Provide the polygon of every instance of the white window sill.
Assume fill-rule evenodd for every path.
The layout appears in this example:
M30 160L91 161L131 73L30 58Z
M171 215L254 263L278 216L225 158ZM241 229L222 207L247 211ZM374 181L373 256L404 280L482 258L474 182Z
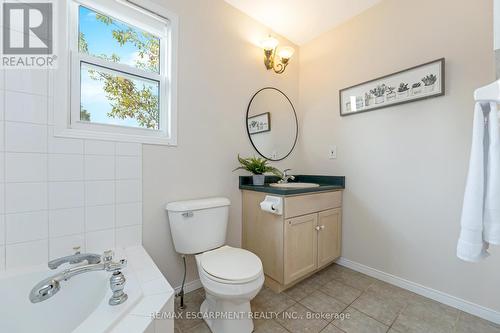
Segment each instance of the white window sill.
M145 136L129 134L114 133L108 132L99 132L87 130L78 129L74 129L66 128L68 129L57 130L54 134L55 137L82 139L99 140L112 141L125 142L138 143L158 145L177 146L176 140L172 138L161 136Z

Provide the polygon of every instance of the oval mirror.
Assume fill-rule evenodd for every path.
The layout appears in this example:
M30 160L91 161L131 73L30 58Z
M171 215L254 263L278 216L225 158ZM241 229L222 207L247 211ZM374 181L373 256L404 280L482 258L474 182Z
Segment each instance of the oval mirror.
M275 88L269 87L260 90L252 97L247 110L247 132L252 145L261 156L272 161L279 161L284 159L291 154L296 144L298 133L298 122L296 113L293 105L288 97L281 91Z

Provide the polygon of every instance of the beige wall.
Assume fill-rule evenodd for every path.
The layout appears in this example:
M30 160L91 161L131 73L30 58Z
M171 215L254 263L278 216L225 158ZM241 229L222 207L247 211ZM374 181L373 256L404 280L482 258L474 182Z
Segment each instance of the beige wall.
M447 0L385 0L380 4L301 48L300 95L302 122L301 156L305 161L302 167L310 173L337 174L347 176L344 208L343 255L348 259L496 310L500 310L500 298L496 297L500 279L500 251L498 247L492 250L494 256L478 264L469 264L456 259L455 252L471 139L473 90L494 80L495 74L493 50L492 0L461 1ZM446 96L347 117L339 118L338 95L339 89L442 57L447 61ZM338 160L327 160L328 147L333 144L338 145Z
M248 140L245 127L245 115L248 102L257 90L266 86L274 86L284 91L294 103L298 103L298 52L294 57L285 74L279 75L266 71L263 62L263 53L257 43L269 34L269 30L221 0L155 0L179 15L180 24L178 78L178 104L179 126L178 147L145 146L143 153L144 222L143 233L143 244L173 286L179 286L182 278L182 268L180 258L175 252L171 239L165 207L166 202L212 196L227 196L232 203L228 233L228 243L239 246L241 234L241 199L238 187L238 173L231 172L236 166L236 156L239 152L244 156L255 154ZM190 258L188 282L197 279L192 258ZM279 166L294 167L295 154Z
M500 0L494 0L494 45L496 61L496 67L497 79L500 79Z
M251 94L269 84L285 91L296 105L301 123L299 146L296 152L279 167L291 167L300 172L348 176L345 196L343 257L496 310L500 310L500 298L491 296L498 289L500 256L499 248L492 249L494 256L479 264L469 264L459 261L455 256L461 206L469 153L474 89L493 80L495 71L492 49L492 2L487 0L474 1L388 0L306 45L300 49L300 88L298 54L284 76L279 76L265 70L262 64L262 52L255 44L270 31L222 1L199 1L156 0L180 16L179 85L179 147L144 146L144 224L143 239L144 245L173 286L179 286L182 275L181 261L173 248L164 206L169 201L217 195L228 196L232 202L228 239L230 244L239 246L241 229L241 206L236 174L232 174L236 153L254 154L246 136L244 114ZM343 118L338 116L338 89L441 57L447 57L447 96ZM338 145L338 160L328 160L328 151L331 145ZM188 281L198 279L191 257Z

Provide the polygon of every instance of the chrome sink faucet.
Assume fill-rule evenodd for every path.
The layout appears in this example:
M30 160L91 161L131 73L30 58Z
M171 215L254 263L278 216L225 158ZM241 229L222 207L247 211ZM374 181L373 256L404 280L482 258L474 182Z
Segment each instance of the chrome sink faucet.
M291 171L291 169L286 169L282 172L282 176L281 180L278 181L279 184L284 184L288 183L289 180L295 180L295 177L291 175L288 174L289 171Z
M111 251L105 251L103 255L99 258L99 262L85 265L73 267L62 271L42 281L33 287L30 293L29 298L32 303L36 303L44 301L50 298L60 291L61 287L61 282L70 280L74 276L94 271L105 271L113 273L110 279L110 287L113 293L109 301L109 305L118 305L124 303L128 298L127 294L123 291L126 280L121 270L126 267L127 261L123 259L117 262L113 261L114 253ZM62 261L59 265L65 262L72 262L66 258L74 257L70 256L59 259L55 259ZM96 261L94 255L92 255L90 260ZM76 262L83 262L86 258Z
M97 264L101 262L101 256L96 254L81 254L80 247L74 247L75 253L76 254L72 255L52 260L48 262L48 267L53 270L58 268L60 266L65 263L76 264L86 261L90 264Z

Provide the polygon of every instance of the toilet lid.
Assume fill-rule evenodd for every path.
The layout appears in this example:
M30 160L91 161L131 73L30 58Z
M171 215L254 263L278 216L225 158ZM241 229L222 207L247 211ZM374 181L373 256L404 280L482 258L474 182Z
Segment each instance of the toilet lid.
M242 281L250 281L257 278L261 274L262 268L261 260L254 254L246 250L227 246L222 247L208 252L203 253L201 259L201 266L205 272L219 279L233 282Z

